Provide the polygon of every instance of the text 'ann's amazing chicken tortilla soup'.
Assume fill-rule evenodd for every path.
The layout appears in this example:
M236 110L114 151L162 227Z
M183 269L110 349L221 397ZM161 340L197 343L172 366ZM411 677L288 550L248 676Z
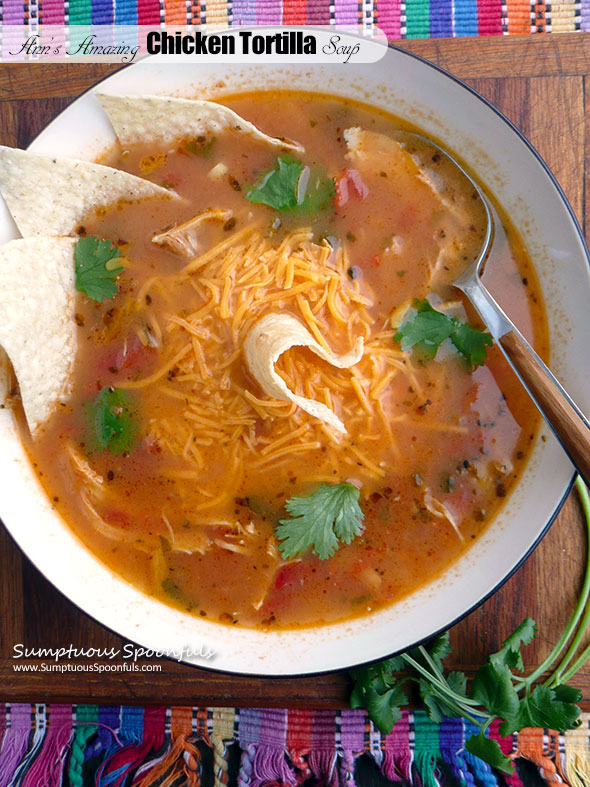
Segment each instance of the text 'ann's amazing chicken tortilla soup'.
M403 121L346 99L313 94L269 92L235 96L223 102L275 141L219 129L162 144L151 139L120 145L103 162L162 186L175 198L122 201L93 210L76 226L76 356L70 390L31 440L22 417L23 435L43 485L66 520L104 562L147 593L211 621L267 628L309 626L363 615L397 601L444 571L486 527L517 481L537 429L537 414L472 311L451 283L477 255L485 231L485 216L475 193L443 157L402 135ZM546 325L537 279L516 232L509 225L491 286L542 354L548 350Z

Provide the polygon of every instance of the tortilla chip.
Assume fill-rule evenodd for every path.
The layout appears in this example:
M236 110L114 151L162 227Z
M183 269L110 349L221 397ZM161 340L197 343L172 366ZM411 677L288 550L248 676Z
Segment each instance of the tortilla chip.
M35 235L66 235L74 233L80 222L90 210L122 200L132 200L155 197L179 199L178 195L148 181L110 167L83 161L39 155L22 150L0 146L0 190L23 237Z
M66 237L39 237L13 240L0 247L0 344L8 354L18 381L24 411L32 434L47 419L61 397L67 394L76 351L76 341L73 300L75 290L74 271L74 246L77 239Z
M272 146L291 151L303 152L303 147L295 142L268 136L251 123L243 119L232 110L215 102L156 96L119 96L96 94L107 114L123 147L141 141L146 143L175 144L180 140L212 133L216 134L226 131L241 132Z
M293 402L303 410L344 435L347 431L341 420L324 404L294 394L275 370L274 365L282 353L294 346L307 347L321 358L337 368L349 368L358 362L363 354L364 344L362 336L358 338L353 349L347 353L339 356L324 349L301 322L289 314L271 313L260 319L250 331L244 343L244 351L247 364L251 373L266 394L279 400Z

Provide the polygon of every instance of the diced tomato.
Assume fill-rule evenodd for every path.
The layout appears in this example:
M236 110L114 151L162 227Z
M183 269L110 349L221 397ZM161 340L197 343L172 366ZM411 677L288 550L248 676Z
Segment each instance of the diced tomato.
M117 342L108 346L97 368L100 377L104 384L116 384L116 378L123 370L129 377L129 372L140 370L147 371L156 357L156 349L143 345L135 333L126 338L123 342Z
M305 568L301 562L294 562L293 563L289 563L281 567L278 572L273 586L273 590L280 590L287 585L300 584L302 586L304 578Z
M141 342L136 333L131 338L127 338L123 344L119 349L115 357L115 367L120 370L127 369L138 364L142 358L146 358L146 353L153 357L154 348L144 346Z
M364 183L358 171L353 169L345 169L342 175L334 179L335 187L335 204L337 208L343 207L352 197L363 201L369 194L369 189Z
M109 524L123 528L130 527L130 518L126 513L118 509L111 508L101 512L102 518Z

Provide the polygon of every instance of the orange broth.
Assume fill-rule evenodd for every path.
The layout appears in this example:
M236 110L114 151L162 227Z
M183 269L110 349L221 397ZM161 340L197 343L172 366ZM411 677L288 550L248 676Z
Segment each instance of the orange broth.
M343 130L354 127L385 135L404 125L398 119L345 99L299 93L260 93L233 97L223 102L270 135L298 140L306 153L291 156L340 183L336 195L323 210L287 214L244 199L250 188L274 167L280 151L241 135L227 134L162 151L141 145L128 151L115 150L105 162L172 188L186 200L123 204L87 217L78 232L111 240L126 258L116 297L99 304L77 294L78 353L71 396L55 413L29 448L41 479L59 511L89 547L114 570L150 594L210 620L246 626L291 627L314 625L363 615L398 600L440 574L467 549L497 513L523 469L539 422L535 410L495 347L489 349L485 364L472 371L457 353L448 349L424 363L395 343L396 311L415 298L431 297L465 311L475 327L476 316L449 285L474 256L482 240L483 218L470 192L461 194L441 162L431 162L468 214L463 247L433 275L433 262L449 219L418 179L414 192L401 189L386 157L378 167L368 158L359 170L348 157ZM231 329L232 316L249 295L231 295L239 274L217 279L213 261L184 276L187 259L152 243L152 235L210 208L232 211L231 219L206 221L199 231L196 259L222 243L259 243L260 259L268 259L267 280L272 279L277 247L295 237L290 253L308 265L340 269L339 287L363 303L337 296L348 319L339 323L310 285L312 273L258 285L258 296ZM335 370L308 350L293 347L278 360L277 369L294 390L329 404L348 427L346 436L335 436L315 419L288 403L271 402L250 375L240 352L245 332L254 319L270 311L287 311L305 322L304 311L334 352L346 352L360 333L370 351L358 369ZM365 522L362 534L325 561L309 552L283 560L274 531L289 498L311 494L321 483L358 485ZM501 302L543 354L549 345L538 280L515 230L505 221L506 244L493 281ZM120 454L98 448L91 432L88 403L107 387L126 390L136 409L137 436L133 448ZM227 299L231 315L225 320L197 316L215 299ZM177 358L184 342L191 343L190 354ZM219 176L210 172L221 161L227 169ZM218 265L230 265L223 252Z

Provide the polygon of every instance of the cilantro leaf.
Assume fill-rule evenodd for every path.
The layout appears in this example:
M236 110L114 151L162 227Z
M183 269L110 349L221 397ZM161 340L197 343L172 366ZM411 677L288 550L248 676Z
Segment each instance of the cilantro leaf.
M457 320L453 320L456 327L450 338L452 343L469 364L470 368L474 368L484 363L487 353L486 346L492 346L493 342L491 335L474 328Z
M566 685L559 686L556 690L543 685L537 685L531 692L526 694L520 702L517 714L510 718L504 717L505 721L499 726L500 734L505 736L527 727L539 727L552 729L563 732L576 726L576 722L580 714L580 708L573 703L581 698L581 694L575 689Z
M322 172L316 171L312 171L301 195L301 201L294 210L295 213L302 214L316 214L325 209L332 204L335 194L334 180L325 176Z
M415 347L419 350L419 354L426 359L431 359L435 357L441 342L450 337L455 329L451 318L444 314L435 310L426 299L422 301L415 299L413 304L417 312L414 318L402 325L394 337L394 341L401 342L401 350L406 351Z
M424 703L429 718L433 721L440 723L444 717L454 718L462 716L462 708L455 703L448 702L448 695L439 689L436 685L425 679L419 679L419 686L420 695ZM454 692L462 697L466 698L467 679L465 674L461 672L451 672L445 677L449 688Z
M490 712L506 720L514 718L518 714L519 702L518 695L512 683L512 675L509 668L504 665L495 665L489 663L480 668L474 678L472 686L472 697Z
M489 661L496 666L503 664L509 667L524 671L524 666L520 649L521 644L528 645L533 641L536 635L537 627L535 621L531 618L527 617L522 622L502 644L502 649L496 653L491 655Z
M301 162L296 160L279 156L274 169L264 175L260 181L246 194L246 199L252 202L265 204L279 211L288 211L300 213L314 213L324 209L330 204L334 196L335 192L333 179L327 178L320 172L311 170Z
M279 211L283 211L295 208L298 204L297 195L297 188L303 165L300 161L295 161L278 156L275 168L265 175L260 182L246 194L246 199L252 202L265 204Z
M352 708L362 708L366 709L372 721L384 734L388 734L394 725L402 716L400 707L407 704L407 697L403 688L403 683L390 673L396 663L396 659L391 659L384 662L359 668L350 672L355 684L351 695L350 702Z
M465 749L473 755L480 758L493 767L498 769L508 774L512 774L514 770L511 760L502 752L497 741L486 737L483 731L476 735L473 735L465 741Z
M91 299L98 302L111 298L119 291L116 282L117 275L125 269L116 260L121 256L120 251L107 240L103 240L93 236L79 237L75 245L74 259L75 265L75 285L77 290L84 293Z
M448 630L426 644L425 647L431 657L435 662L438 668L442 671L443 669L442 661L452 652L452 647L450 643L450 638Z
M572 703L577 703L583 699L583 694L579 689L565 684L559 684L553 687L555 699L561 702Z
M400 706L407 704L407 697L401 686L397 685L391 688L387 688L382 694L377 691L369 692L366 699L366 708L371 719L381 732L386 734L391 731L395 723L401 719L402 715Z
M359 491L350 482L336 485L322 484L318 490L308 497L293 497L286 502L285 509L294 518L281 520L276 529L276 535L281 542L279 549L283 557L291 558L311 548L323 560L331 557L341 542L348 544L361 533L364 516L359 504Z
M116 454L121 454L132 449L137 433L137 424L132 400L126 392L115 388L103 388L98 395L90 408L91 423L96 441L100 449L107 449Z
M467 362L470 368L474 368L484 362L486 355L486 346L492 346L493 341L491 335L481 331L455 318L434 309L427 300L415 299L413 304L416 311L414 317L407 321L399 327L394 337L394 341L400 342L402 351L413 349L422 360L429 360L435 358L439 347L445 339L450 339L454 346Z

